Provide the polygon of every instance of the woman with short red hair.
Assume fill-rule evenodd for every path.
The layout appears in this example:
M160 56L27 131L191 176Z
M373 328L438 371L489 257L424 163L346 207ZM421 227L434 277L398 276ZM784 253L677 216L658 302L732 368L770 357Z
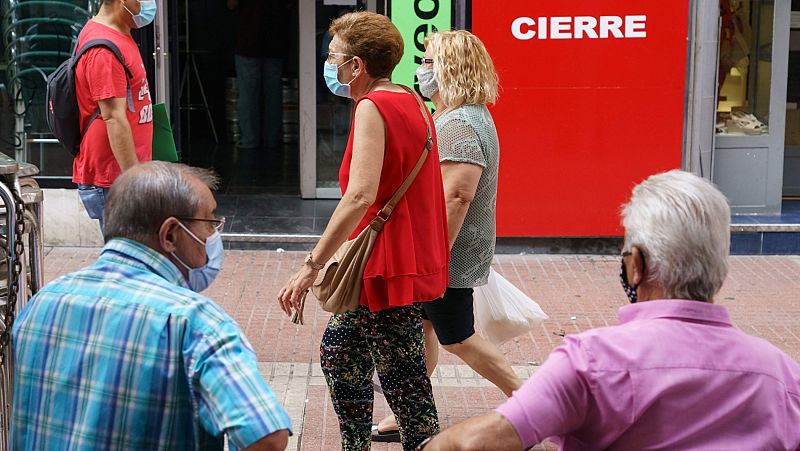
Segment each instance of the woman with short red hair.
M282 307L288 315L316 278L321 267L347 239L356 237L381 210L419 161L427 142L429 128L434 143L412 184L397 204L377 239L366 265L359 310L331 316L322 340L321 363L340 424L343 450L366 450L370 449L373 400L372 373L377 370L384 393L398 421L403 449L410 451L426 438L438 432L439 428L430 380L426 372L420 303L441 297L447 285L449 255L443 186L432 119L413 92L391 82L389 77L403 54L403 41L399 32L386 16L368 12L354 12L336 19L328 29L332 37L325 67L325 82L334 94L356 100L350 137L339 174L343 195L323 235L308 257L305 264L290 280L278 296Z

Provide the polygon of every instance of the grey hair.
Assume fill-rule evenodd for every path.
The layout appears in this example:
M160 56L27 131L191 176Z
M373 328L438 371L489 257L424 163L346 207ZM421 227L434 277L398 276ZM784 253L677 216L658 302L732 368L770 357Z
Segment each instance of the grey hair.
M636 245L645 255L647 281L663 288L666 298L710 301L720 289L728 273L728 258L730 243L730 208L726 198L711 182L685 171L673 170L652 176L634 188L631 199L623 208L622 214L625 231L625 251Z
M190 217L196 215L201 206L201 199L191 179L196 178L212 190L218 187L218 177L210 170L187 166L183 164L153 161L138 165L126 171L117 178L109 192L104 211L104 238L106 242L114 238L126 238L141 242L147 242L157 237L160 226L168 217Z

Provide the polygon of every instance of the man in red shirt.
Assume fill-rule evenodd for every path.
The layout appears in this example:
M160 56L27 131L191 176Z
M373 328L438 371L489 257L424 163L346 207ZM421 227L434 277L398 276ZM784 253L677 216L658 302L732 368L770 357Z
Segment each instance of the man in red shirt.
M99 220L102 232L105 200L109 188L120 173L140 162L149 161L152 157L152 101L143 61L137 45L131 35L131 29L145 26L152 22L156 12L156 0L103 0L99 13L87 22L79 36L78 48L92 39L108 39L118 47L129 70L133 76L129 80L124 69L111 51L105 47L93 47L80 60L75 69L76 91L80 114L80 126L83 131L90 124L81 142L80 151L73 164L73 182L77 183L80 197L90 217Z

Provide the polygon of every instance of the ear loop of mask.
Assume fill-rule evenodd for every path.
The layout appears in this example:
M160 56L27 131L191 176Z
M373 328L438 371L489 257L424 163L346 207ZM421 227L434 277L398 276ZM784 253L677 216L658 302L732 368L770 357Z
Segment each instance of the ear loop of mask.
M627 276L627 272L624 260L624 256L629 255L624 253L621 259L620 282L628 298L630 303L638 303L638 296L637 289L639 285L633 286L630 283ZM646 266L644 254L640 252L642 262L642 266L646 271Z

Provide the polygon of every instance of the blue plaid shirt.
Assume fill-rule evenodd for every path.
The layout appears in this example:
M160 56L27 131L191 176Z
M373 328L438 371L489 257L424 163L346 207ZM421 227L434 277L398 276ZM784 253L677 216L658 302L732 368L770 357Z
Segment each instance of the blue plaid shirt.
M22 311L12 330L12 343L15 362L11 450L75 450L80 449L169 450L223 449L222 433L227 434L231 450L246 447L274 431L291 428L289 418L258 371L255 354L236 322L211 300L188 289L182 273L163 256L135 241L116 239L106 244L97 263L46 285Z

